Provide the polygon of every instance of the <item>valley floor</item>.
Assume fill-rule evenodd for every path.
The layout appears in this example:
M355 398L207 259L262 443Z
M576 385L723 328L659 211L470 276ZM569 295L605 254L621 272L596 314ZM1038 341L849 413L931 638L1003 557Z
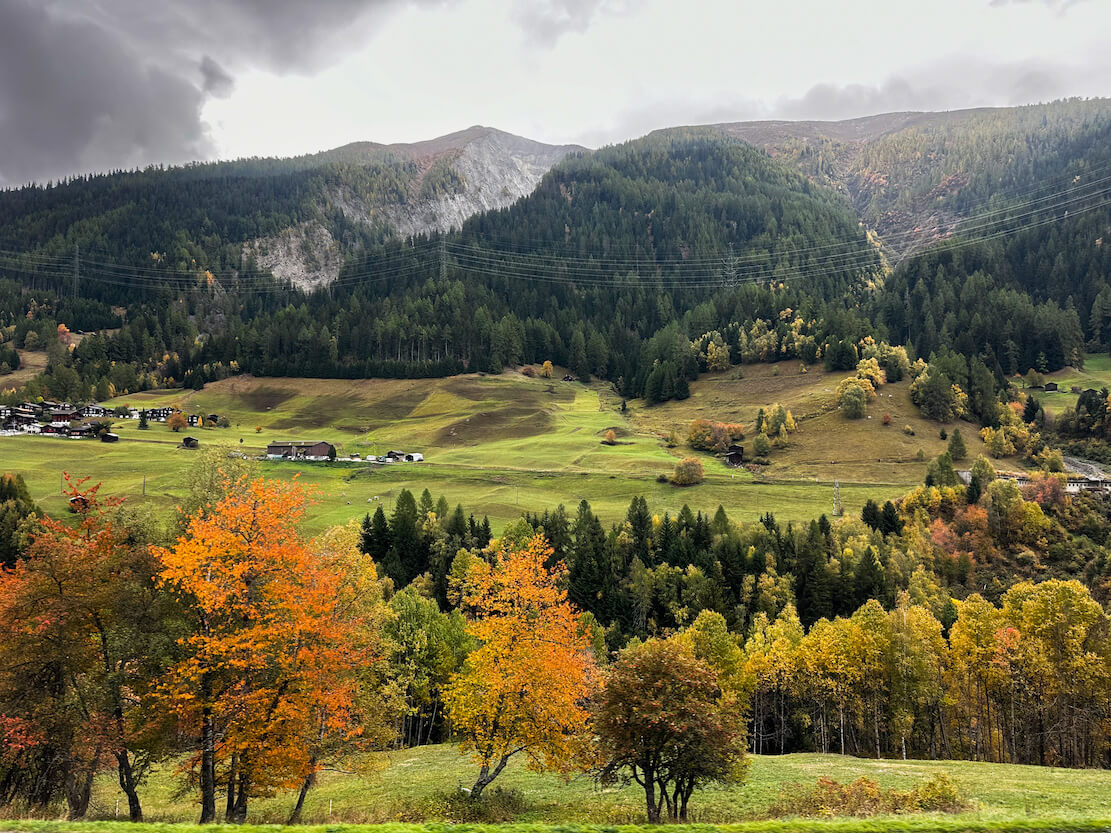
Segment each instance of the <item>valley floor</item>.
M309 521L310 532L363 515L380 501L389 509L401 488L441 495L479 516L488 515L496 531L522 513L565 505L570 513L585 498L606 523L622 518L632 497L644 494L653 512L676 514L683 505L712 514L720 503L735 521L755 520L769 510L782 520L807 520L833 511L835 481L846 513L858 514L866 499L894 499L922 481L927 461L945 449L938 424L922 419L910 401L908 382L884 386L865 419L848 421L838 412L833 390L844 375L784 362L740 367L698 379L688 400L649 406L635 399L625 405L604 382L588 385L527 377L515 372L424 380L340 380L234 377L195 391L167 390L120 397L112 403L142 408L174 404L188 413L227 415L231 428L191 428L176 434L158 422L141 432L133 420L117 420L118 444L28 436L0 437L2 469L23 473L35 499L54 514L65 509L59 488L62 472L104 483L104 492L171 509L184 490L184 473L197 452L179 447L182 436L197 436L202 447L218 445L256 457L273 440L325 440L336 445L339 456L383 454L390 449L422 452L424 463L390 465L266 462L265 473L285 478L296 476L319 490ZM768 467L732 469L711 454L691 452L685 441L690 422L697 418L743 423L751 433L759 408L769 410L778 402L791 409L800 426L787 449L773 450ZM704 461L706 482L685 490L657 480L691 453ZM961 423L971 459L984 450L973 425ZM668 448L664 440L673 430L682 440L677 448ZM612 447L600 442L611 428L618 438Z

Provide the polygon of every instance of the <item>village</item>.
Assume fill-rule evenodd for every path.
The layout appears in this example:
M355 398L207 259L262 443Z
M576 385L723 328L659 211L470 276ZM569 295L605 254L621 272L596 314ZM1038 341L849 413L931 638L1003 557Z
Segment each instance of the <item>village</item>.
M228 428L230 424L226 417L216 414L184 414L180 409L168 406L140 409L127 406L108 407L94 402L76 405L48 400L40 402L26 402L16 405L0 405L0 436L35 435L54 438L98 440L109 443L120 442L119 434L111 430L113 420L136 420L143 429L150 423L165 423L176 432L184 428L211 427ZM260 460L272 461L323 462L385 464L422 462L424 458L422 452L391 450L382 455L353 453L343 456L338 455L335 444L325 441L286 441L269 442ZM200 438L187 434L182 436L179 447L186 449L200 448Z

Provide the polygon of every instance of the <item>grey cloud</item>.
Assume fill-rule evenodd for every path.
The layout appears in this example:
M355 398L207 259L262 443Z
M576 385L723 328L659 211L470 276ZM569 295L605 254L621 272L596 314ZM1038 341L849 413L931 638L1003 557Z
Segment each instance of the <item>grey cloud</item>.
M571 33L582 33L588 30L595 17L601 12L620 12L625 10L625 5L614 0L517 0L513 12L514 20L534 42L544 46L553 46L563 35Z
M1029 61L1018 63L989 63L968 58L953 59L896 76L876 85L816 85L799 98L779 100L772 108L774 118L836 120L888 112L959 109L973 107L1015 105L1048 101L1075 93L1075 75L1072 69L1063 65Z
M577 136L574 140L590 147L623 140L661 127L773 119L834 121L891 112L948 110L988 106L1011 106L1048 101L1080 93L1076 88L1076 70L1070 66L1029 61L1018 63L988 63L977 59L956 57L939 64L920 67L873 85L817 84L802 95L765 103L738 95L725 95L714 101L690 97L660 101L651 106L624 109L609 126ZM1094 77L1111 76L1111 57L1105 57L1099 65L1090 67Z
M199 119L204 95L190 82L156 65L140 60L120 37L83 19L57 21L44 6L29 0L1 0L0 5L0 183L12 184L44 179L85 170L132 166L152 161L181 161L208 155L212 148Z
M211 0L110 0L0 0L0 186L39 181L85 171L207 158L214 150L201 114L206 98L230 95L236 73L254 68L277 72L313 73L362 45L393 12L409 5L437 6L454 0Z
M1012 5L1021 5L1033 3L1039 3L1055 9L1060 9L1062 13L1066 11L1073 6L1078 5L1087 0L989 0L989 5L996 7L1000 7Z
M234 78L208 55L204 55L200 64L200 70L203 80L203 91L217 97L228 98L234 89Z

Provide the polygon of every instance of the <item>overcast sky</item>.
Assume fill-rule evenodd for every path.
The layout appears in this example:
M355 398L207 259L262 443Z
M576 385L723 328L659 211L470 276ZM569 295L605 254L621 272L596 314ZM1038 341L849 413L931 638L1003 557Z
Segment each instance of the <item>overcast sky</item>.
M1067 96L1111 96L1111 0L490 0L0 0L0 183L21 183L85 171L133 167L150 163L313 152L357 140L416 141L480 123L548 142L595 146L631 138L662 126L769 118L837 119L890 111L1031 103Z

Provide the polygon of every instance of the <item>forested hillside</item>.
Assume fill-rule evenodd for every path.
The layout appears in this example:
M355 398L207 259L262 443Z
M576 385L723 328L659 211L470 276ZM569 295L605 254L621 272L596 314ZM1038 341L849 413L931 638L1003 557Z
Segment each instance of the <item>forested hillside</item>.
M530 192L542 174L576 147L546 145L487 128L476 127L430 141L407 145L353 144L322 153L286 159L259 158L76 177L67 181L0 192L0 245L3 269L37 290L66 288L74 257L84 250L84 276L96 285L84 293L114 303L126 303L137 274L172 286L184 274L217 273L226 289L256 284L267 274L306 288L335 279L346 255L386 239L460 226L472 213L505 205ZM104 287L115 279L119 292Z
M747 124L671 131L566 159L549 172L531 195L505 208L475 215L456 232L397 239L386 220L372 226L352 219L351 200L413 200L414 190L448 194L458 187L450 142L410 151L355 145L318 158L256 161L107 177L2 195L3 273L8 276L1 315L16 346L51 343L58 324L84 330L123 328L118 334L88 338L70 355L60 353L32 393L187 384L193 386L241 371L288 376L429 376L552 360L578 376L610 379L624 397L681 398L698 373L739 363L797 358L852 370L863 339L907 347L911 359L948 361L944 377L967 393L980 366L992 377L975 383L991 402L1009 374L1058 369L1111 344L1111 292L1106 237L1111 228L1111 109L1101 100L945 114L897 114L836 124ZM280 246L325 260L338 276L325 290L301 293L275 282L264 247L236 242L321 223L326 235L286 237ZM991 426L995 409L980 405L972 413ZM940 417L962 411L948 406L936 409ZM74 261L81 276L73 297Z

